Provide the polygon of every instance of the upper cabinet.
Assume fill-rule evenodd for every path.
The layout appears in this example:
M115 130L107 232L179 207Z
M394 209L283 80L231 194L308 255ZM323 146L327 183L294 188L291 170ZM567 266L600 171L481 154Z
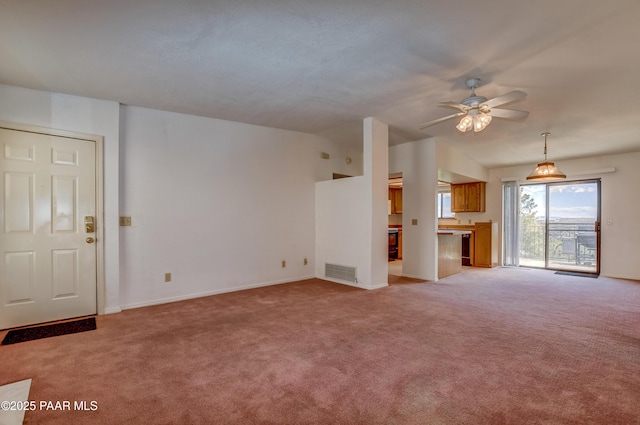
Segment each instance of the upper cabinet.
M389 188L389 198L391 206L391 214L402 214L402 188Z
M472 182L474 183L451 184L451 212L485 212L485 194L486 182Z

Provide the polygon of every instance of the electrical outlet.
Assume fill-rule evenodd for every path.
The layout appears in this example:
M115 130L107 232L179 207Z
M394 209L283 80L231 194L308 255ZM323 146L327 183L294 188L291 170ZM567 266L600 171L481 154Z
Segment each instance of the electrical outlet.
M286 266L286 260L282 260L281 265L282 268L285 268Z
M171 273L165 273L164 276L164 281L167 282L171 282L172 278L172 277Z
M120 226L130 226L132 225L130 216L120 216L119 221Z
M305 257L303 261L304 265L307 265L308 263L308 261L306 257Z
M412 225L417 225L418 223L418 219L414 219L416 218L412 219Z

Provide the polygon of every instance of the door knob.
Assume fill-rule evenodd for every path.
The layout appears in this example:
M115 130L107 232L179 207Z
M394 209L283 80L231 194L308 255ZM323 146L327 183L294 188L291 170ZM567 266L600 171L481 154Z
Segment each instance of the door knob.
M86 243L90 244L94 243L95 239L91 237L87 237L86 239Z

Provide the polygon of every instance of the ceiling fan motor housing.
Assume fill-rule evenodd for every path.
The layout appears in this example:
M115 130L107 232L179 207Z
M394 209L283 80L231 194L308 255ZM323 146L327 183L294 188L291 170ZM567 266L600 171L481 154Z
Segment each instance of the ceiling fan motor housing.
M475 90L478 87L481 80L478 78L469 78L465 83L468 88L471 89L471 96L463 100L461 103L462 104L471 108L478 109L480 105L488 100L486 97L476 95Z
M468 88L473 90L478 87L481 80L478 78L468 78L465 83Z
M461 103L467 106L472 107L476 107L483 103L487 101L487 98L483 96L472 96L463 100Z

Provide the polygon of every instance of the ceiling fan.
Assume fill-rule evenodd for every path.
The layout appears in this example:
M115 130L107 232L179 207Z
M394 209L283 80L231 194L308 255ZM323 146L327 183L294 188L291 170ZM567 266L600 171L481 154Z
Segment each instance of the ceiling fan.
M460 110L460 111L448 116L424 123L418 128L423 129L448 120L463 116L456 128L460 131L465 132L472 129L475 133L481 131L491 122L493 117L514 120L524 120L529 114L529 112L516 110L504 109L499 109L495 107L521 99L527 96L525 92L517 90L505 94L492 99L476 95L475 90L478 87L481 80L478 78L469 78L465 84L471 91L471 95L460 103L450 101L446 102L440 102L438 106L448 108Z

